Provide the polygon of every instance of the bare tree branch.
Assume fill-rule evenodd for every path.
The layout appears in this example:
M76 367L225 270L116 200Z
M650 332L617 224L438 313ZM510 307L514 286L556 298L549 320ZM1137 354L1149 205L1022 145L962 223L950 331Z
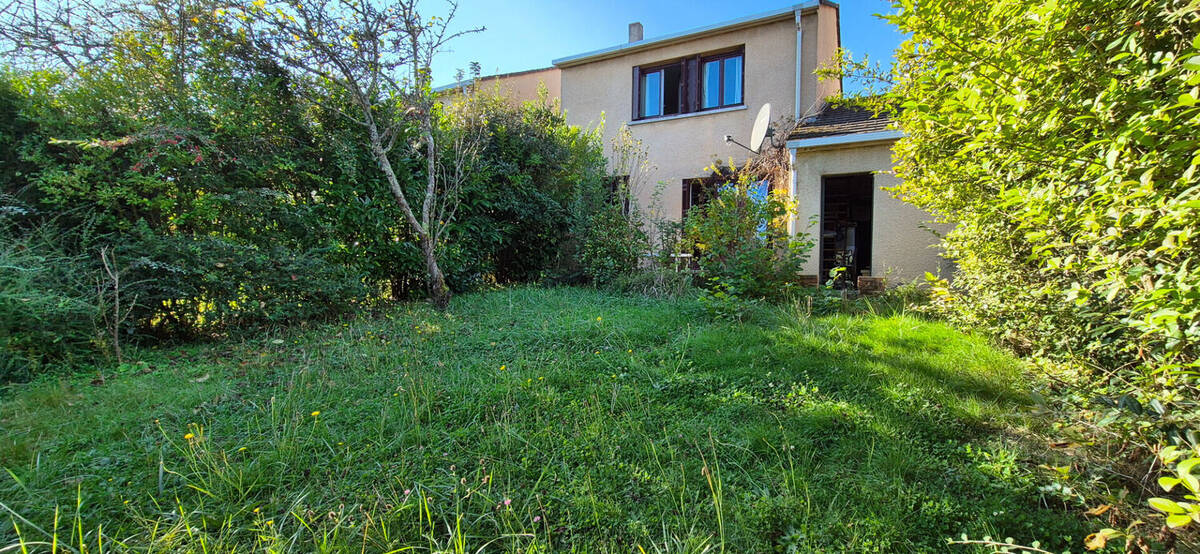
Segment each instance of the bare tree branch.
M239 15L248 23L245 30L259 47L294 71L311 76L325 86L346 92L352 106L340 111L364 128L368 146L406 220L419 241L426 264L430 298L439 309L447 306L450 295L437 259L445 220L435 218L454 211L445 207L457 202L457 187L462 183L461 174L454 174L448 187L443 181L448 175L439 171L435 101L430 84L432 61L450 39L483 29L452 32L449 27L457 10L456 2L448 2L448 16L424 18L417 9L417 0L400 0L385 6L367 0L259 0ZM410 124L415 124L420 140L413 148L423 148L427 178L418 213L400 183L388 155ZM454 143L455 148L469 146L464 143ZM407 69L407 78L399 77ZM456 149L453 159L460 158Z

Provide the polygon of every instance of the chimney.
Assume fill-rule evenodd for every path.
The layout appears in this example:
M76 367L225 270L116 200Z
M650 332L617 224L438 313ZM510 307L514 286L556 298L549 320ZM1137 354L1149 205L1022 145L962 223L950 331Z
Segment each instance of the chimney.
M628 29L630 43L637 42L643 40L643 25L639 22L634 22L629 24Z

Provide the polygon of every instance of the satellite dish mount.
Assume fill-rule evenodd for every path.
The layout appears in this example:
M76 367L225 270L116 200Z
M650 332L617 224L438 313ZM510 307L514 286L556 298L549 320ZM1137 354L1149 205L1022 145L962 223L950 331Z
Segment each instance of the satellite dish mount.
M755 119L750 136L749 145L742 144L734 139L732 135L724 135L724 142L735 144L751 152L756 154L760 153L763 142L774 130L770 128L771 104L766 102L760 109Z

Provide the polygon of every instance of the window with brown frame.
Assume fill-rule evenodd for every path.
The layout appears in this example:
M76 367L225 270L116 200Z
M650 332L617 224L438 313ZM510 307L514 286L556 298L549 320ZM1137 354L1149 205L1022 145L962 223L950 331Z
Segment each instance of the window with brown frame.
M634 120L642 120L740 105L744 104L744 46L739 48L714 54L694 56L666 63L633 67L633 108Z

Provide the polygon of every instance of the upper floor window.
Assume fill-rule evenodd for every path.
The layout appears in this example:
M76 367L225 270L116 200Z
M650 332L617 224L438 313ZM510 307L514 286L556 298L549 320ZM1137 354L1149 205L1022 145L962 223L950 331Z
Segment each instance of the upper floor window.
M741 104L743 77L742 67L743 57L741 53L707 60L703 61L702 91L703 89L701 109L707 109Z
M705 56L695 56L663 64L634 67L634 119L646 119L740 105L744 102L744 48Z

